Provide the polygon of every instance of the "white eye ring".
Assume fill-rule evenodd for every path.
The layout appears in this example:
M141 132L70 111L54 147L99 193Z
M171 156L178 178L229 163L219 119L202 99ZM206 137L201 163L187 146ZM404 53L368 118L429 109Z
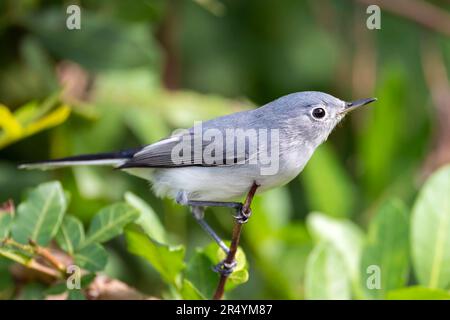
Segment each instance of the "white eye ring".
M311 112L311 116L315 119L320 121L324 119L326 117L327 113L325 108L321 107L315 107Z

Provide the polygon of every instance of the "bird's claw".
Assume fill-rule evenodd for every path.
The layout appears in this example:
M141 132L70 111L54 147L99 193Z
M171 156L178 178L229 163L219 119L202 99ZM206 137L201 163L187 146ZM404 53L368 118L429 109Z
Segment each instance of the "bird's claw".
M243 210L245 210L243 206L241 206L241 207L237 209L237 215L234 216L234 217L238 223L243 224L244 224L249 221L248 220L250 217L252 213L251 209L249 208L245 211Z
M225 276L229 276L234 270L236 268L237 264L236 260L234 260L230 263L227 262L226 259L222 261L215 266L214 266L213 270L218 273Z

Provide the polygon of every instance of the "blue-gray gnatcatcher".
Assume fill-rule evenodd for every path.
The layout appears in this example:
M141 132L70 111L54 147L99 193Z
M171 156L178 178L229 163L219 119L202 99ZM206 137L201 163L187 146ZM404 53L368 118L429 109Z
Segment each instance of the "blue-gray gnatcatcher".
M196 123L193 128L178 131L171 136L158 142L140 148L111 153L84 155L33 163L21 164L20 168L34 169L35 168L46 169L80 165L110 165L151 181L153 189L158 196L168 196L181 204L190 206L197 221L209 233L226 253L228 248L204 220L204 208L208 206L222 206L234 208L237 212L237 221L242 223L246 221L249 213L243 212L241 202L233 202L247 193L254 183L260 192L286 184L300 173L317 147L327 138L334 128L348 112L376 100L375 98L362 99L352 102L345 102L328 94L317 92L299 92L284 96L257 109L240 112L220 117L201 123Z

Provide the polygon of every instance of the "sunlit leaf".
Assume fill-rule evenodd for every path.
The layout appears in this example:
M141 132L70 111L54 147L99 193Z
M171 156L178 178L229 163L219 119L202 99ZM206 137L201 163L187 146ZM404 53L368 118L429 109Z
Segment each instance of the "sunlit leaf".
M244 252L239 246L235 256L236 265L233 272L229 277L225 287L225 291L231 290L237 286L244 283L248 281L249 276L248 271L248 265L246 256ZM210 258L210 268L215 266L226 258L225 252L217 246L217 244L213 242L200 251ZM226 242L226 246L230 246L230 242Z
M305 275L305 298L308 299L342 300L351 298L351 289L350 280L346 271L347 267L342 256L334 246L328 243L322 242L316 246L308 258Z
M184 279L182 287L180 291L181 297L186 300L202 300L206 299L194 286L189 280Z
M10 111L4 106L0 104L0 128L3 130L0 133L0 149L18 140L23 139L38 132L58 125L65 121L70 114L70 108L66 105L62 105L57 108L56 109L45 114L31 122L27 121L20 123ZM41 111L37 108L28 108L27 114L25 118L23 111L19 115L26 120L32 117L31 112L35 112L34 116Z
M31 191L26 201L21 203L18 207L17 211L17 215L14 220L12 227L12 237L17 241L23 243L27 243L30 239L43 246L47 245L56 234L61 224L67 205L67 201L64 192L60 183L56 181L42 184Z
M411 287L403 288L387 292L387 299L392 300L450 300L450 293L444 290L440 289L416 286Z
M407 210L403 203L398 200L392 200L383 204L379 209L377 214L370 224L367 241L361 260L361 273L362 285L367 296L373 298L384 298L386 293L390 290L400 288L405 285L408 279L409 267L409 224ZM370 288L367 282L369 276L368 271L370 266L376 266L380 271L379 277L380 288Z
M414 205L411 224L411 246L414 269L415 273L420 284L428 287L446 289L450 283L450 199L449 195L450 185L450 166L445 166L433 174L427 181L421 190Z
M358 226L348 220L333 218L320 213L313 213L308 216L307 221L308 229L314 238L319 241L324 241L335 247L341 255L346 266L345 272L348 273L352 281L353 290L357 291L360 288L359 283L359 279L360 261L363 243L363 233ZM354 293L358 295L359 291Z

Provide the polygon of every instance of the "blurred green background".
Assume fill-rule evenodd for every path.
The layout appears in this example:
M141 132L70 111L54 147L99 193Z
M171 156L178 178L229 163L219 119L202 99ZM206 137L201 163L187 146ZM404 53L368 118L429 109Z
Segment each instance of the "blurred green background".
M227 294L229 298L254 298L296 299L305 297L305 270L308 258L316 242L314 217L325 223L350 223L360 239L382 204L394 196L411 209L421 186L430 173L450 161L450 90L448 80L450 64L450 29L443 19L450 21L450 3L445 1L412 1L407 11L405 1L373 1L382 7L381 30L366 29L366 1L337 0L235 1L204 0L190 1L131 1L109 0L87 1L1 0L0 5L0 103L4 105L0 120L3 131L0 140L0 204L10 198L19 203L28 189L43 181L58 180L71 194L69 211L87 223L92 215L105 205L122 199L125 191L132 191L148 202L160 218L173 244L185 244L189 255L211 241L194 222L187 209L153 196L147 182L107 168L79 168L45 172L16 170L17 162L128 148L154 142L180 127L190 127L195 120L203 120L264 104L288 93L310 90L324 91L347 101L375 95L378 102L351 115L334 132L327 143L318 149L302 174L288 185L257 197L250 222L245 226L241 244L249 261L250 281ZM150 295L161 297L167 289L158 274L147 264L126 251L122 238L108 244L110 256L106 272ZM224 238L229 239L233 222L227 210L211 209L206 217ZM81 6L81 30L66 30L67 6L74 3ZM13 116L27 120L21 130L8 125L6 110L16 111ZM411 271L400 286L417 284L418 280ZM349 239L358 253L362 245Z

